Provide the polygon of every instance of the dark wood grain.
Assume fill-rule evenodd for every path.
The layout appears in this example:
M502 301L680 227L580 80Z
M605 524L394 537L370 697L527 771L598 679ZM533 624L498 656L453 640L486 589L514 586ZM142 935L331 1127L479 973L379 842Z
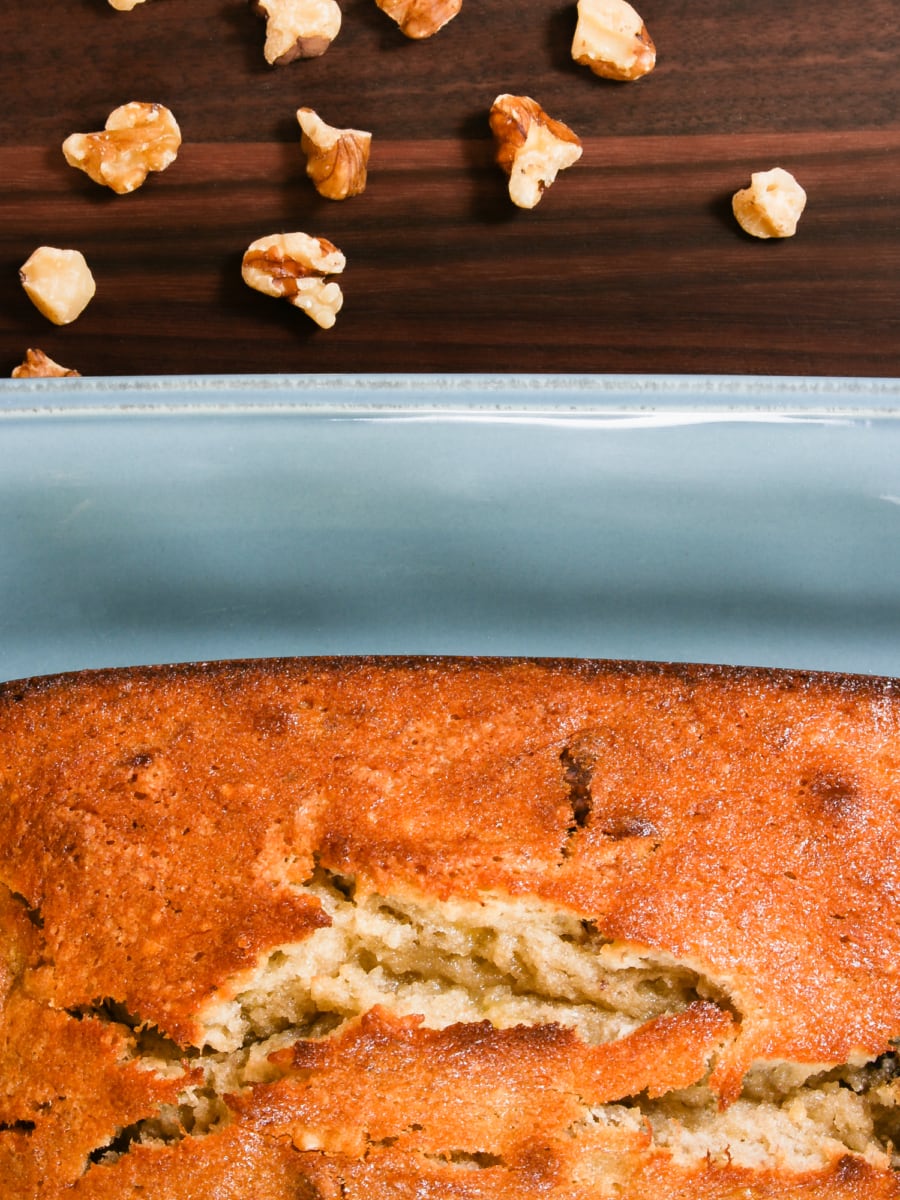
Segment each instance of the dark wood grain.
M245 0L150 0L130 13L114 12L104 0L42 0L42 4L5 4L0 16L5 62L0 110L0 374L7 374L32 345L85 374L416 372L665 372L895 376L900 374L900 31L895 0L832 0L812 6L795 0L648 0L638 5L659 47L658 69L638 84L606 84L570 61L575 5L543 0L466 0L460 15L428 42L408 42L370 0L345 0L343 30L325 56L273 70L262 59L263 24ZM181 125L185 143L176 164L130 196L116 197L65 165L59 146L68 132L100 128L111 108L136 98L170 105ZM256 237L290 228L328 237L346 253L345 305L333 330L321 331L299 312L249 291L240 279L241 252ZM493 159L486 110L500 91L526 92L582 136L585 154L530 213L514 209ZM294 112L300 104L315 107L327 121L374 131L369 188L341 204L318 198L305 175ZM59 330L38 314L19 287L17 268L41 242L83 250L97 278L97 297L75 324ZM730 196L756 169L790 168L809 193L808 207L795 238L763 243L743 235L730 214Z

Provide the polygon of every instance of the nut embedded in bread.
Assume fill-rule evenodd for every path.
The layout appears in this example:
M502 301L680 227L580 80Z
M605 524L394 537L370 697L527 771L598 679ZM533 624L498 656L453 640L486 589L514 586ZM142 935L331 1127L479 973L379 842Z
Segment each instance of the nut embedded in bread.
M299 659L84 673L0 686L0 1176L3 1199L392 1198L804 1197L896 1197L900 1120L898 924L894 918L900 874L900 686L891 680L771 671L598 662L453 659Z

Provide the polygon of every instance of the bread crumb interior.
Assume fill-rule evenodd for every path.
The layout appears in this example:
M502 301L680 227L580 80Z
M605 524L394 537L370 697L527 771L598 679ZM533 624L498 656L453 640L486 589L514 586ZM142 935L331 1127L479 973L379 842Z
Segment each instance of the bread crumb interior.
M358 894L354 881L319 870L304 887L319 900L332 921L299 944L281 946L202 1011L203 1045L180 1048L107 1005L96 1014L131 1025L135 1050L148 1069L163 1071L202 1067L203 1083L186 1086L177 1106L165 1106L155 1118L119 1132L114 1142L95 1151L94 1161L111 1161L135 1142L164 1142L212 1133L231 1119L225 1097L283 1074L268 1056L300 1038L324 1038L377 1005L399 1016L417 1014L431 1027L489 1020L496 1028L553 1023L572 1028L586 1042L596 1044L620 1039L655 1017L680 1012L700 998L735 1011L723 988L686 963L604 938L594 925L572 913L523 898L435 901L421 896ZM840 1065L759 1063L747 1075L741 1097L724 1110L706 1083L652 1100L641 1094L613 1104L588 1107L571 1131L573 1137L600 1124L650 1132L654 1143L687 1167L709 1160L751 1168L801 1172L823 1168L849 1152L881 1168L900 1165L900 1065L894 1053L873 1062ZM586 1178L609 1175L609 1161L593 1161L588 1152L582 1166ZM487 1165L464 1155L466 1170Z
M532 901L500 899L434 901L356 893L352 883L319 871L306 888L316 896L333 922L298 945L281 947L239 985L234 997L211 1006L203 1014L206 1045L231 1052L250 1039L259 1040L289 1028L306 1036L319 1036L379 1005L398 1015L420 1014L430 1027L487 1020L499 1028L555 1022L575 1029L589 1044L619 1039L654 1017L681 1011L700 997L716 999L712 985L704 985L697 973L673 960L612 943L575 914Z

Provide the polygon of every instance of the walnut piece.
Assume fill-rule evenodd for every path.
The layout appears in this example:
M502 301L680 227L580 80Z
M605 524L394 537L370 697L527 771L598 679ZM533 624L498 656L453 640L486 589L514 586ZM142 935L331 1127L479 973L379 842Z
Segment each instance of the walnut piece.
M737 221L748 234L758 238L780 238L793 236L806 204L806 193L791 173L781 168L775 168L770 170L751 174L750 186L735 193L732 200L732 208Z
M368 132L349 128L339 129L326 124L313 109L303 107L297 110L297 119L302 131L301 147L307 158L306 171L319 193L326 198L340 200L359 194L365 189L372 134Z
M409 38L418 40L430 37L456 16L462 8L462 0L376 0L378 7L396 22L403 34Z
M528 209L535 207L545 191L554 181L559 171L573 165L582 155L581 141L568 126L549 117L536 101L526 96L501 94L494 101L490 111L490 125L496 142L496 160L509 177L509 195L515 205Z
M80 373L62 366L53 360L41 350L28 348L24 361L20 365L14 368L11 374L11 378L72 377L80 377Z
M597 76L620 81L633 81L649 73L656 64L656 50L642 19L632 6L624 0L579 0L577 7L578 18L571 49L572 58L580 64L588 66Z
M63 153L69 165L81 169L95 182L107 186L118 194L130 193L142 185L151 171L156 172L166 169L176 158L181 144L181 133L173 114L160 103L131 102L116 109L109 115L104 131L86 134L74 133L63 142Z
M343 303L343 296L339 285L326 277L342 273L346 263L345 256L328 240L296 232L268 236L253 242L243 256L242 277L249 286L267 295L288 300L291 304L305 312L322 328L331 328Z
M318 57L326 51L340 30L342 18L341 10L336 0L250 0L255 12L267 19L267 28L264 55L270 65L284 65L297 59Z
M25 292L43 315L57 325L69 324L79 316L95 294L95 283L84 256L77 250L42 246L36 249L20 269L20 278Z

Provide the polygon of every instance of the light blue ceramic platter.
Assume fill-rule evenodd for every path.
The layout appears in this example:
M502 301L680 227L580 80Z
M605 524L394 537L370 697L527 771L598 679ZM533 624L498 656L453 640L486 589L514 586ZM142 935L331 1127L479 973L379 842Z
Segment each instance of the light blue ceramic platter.
M900 380L419 376L409 377L8 381L0 385L0 679L91 667L253 656L360 653L517 654L742 663L900 675Z

